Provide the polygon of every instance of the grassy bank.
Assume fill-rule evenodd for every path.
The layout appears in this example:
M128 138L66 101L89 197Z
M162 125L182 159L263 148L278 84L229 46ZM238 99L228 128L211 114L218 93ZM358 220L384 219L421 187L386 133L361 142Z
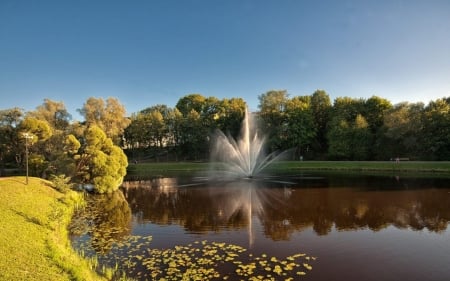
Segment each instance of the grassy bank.
M67 226L71 218L74 209L81 201L80 194L71 191L63 194L51 188L49 182L36 178L30 178L29 185L25 185L25 177L0 178L0 253L0 280L53 280L57 281L66 280L104 280L92 272L87 262L78 256L72 249L68 240Z
M441 174L450 176L450 162L408 161L401 161L398 163L394 161L279 161L270 166L270 170L277 172L315 171L360 172L392 172L392 171L411 174L418 173L426 173ZM173 163L160 162L162 163L144 163L132 164L128 167L129 175L138 177L159 176L168 176L184 174L191 174L195 172L207 171L209 168L209 163L204 162L200 163L179 162Z
M450 162L414 161L402 161L398 162L392 161L285 161L274 164L272 168L275 169L290 171L302 170L329 171L359 171L388 172L392 171L408 173L437 173L450 174Z

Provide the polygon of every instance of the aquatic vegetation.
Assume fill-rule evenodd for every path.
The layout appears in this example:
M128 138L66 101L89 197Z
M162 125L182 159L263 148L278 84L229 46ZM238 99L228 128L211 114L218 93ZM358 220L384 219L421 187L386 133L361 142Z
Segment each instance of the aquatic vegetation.
M179 245L166 249L151 248L152 237L131 236L126 239L113 244L109 253L98 256L99 262L115 268L117 273L125 274L129 277L141 280L263 280L293 280L302 276L312 269L311 262L315 261L316 257L310 257L303 253L294 254L284 258L276 257L265 254L258 256L251 253L245 248L241 246L222 242L198 241L185 245ZM95 250L91 249L90 253L96 255ZM88 243L82 247L89 247ZM122 255L126 251L128 255Z

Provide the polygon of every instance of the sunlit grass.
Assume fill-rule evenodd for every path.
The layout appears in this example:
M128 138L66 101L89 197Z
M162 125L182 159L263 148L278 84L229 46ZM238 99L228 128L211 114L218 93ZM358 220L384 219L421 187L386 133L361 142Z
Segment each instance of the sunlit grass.
M410 173L431 173L450 174L450 161L402 161L398 162L394 161L279 161L281 162L276 162L272 165L271 169L288 172L309 170L307 171L354 171L377 172L393 172L391 171Z
M365 172L369 173L392 172L397 172L413 174L417 173L424 174L437 174L446 176L450 176L450 161L401 161L398 163L394 161L280 161L276 161L266 169L278 173L289 173L305 171L321 171L344 172ZM195 173L207 172L210 168L210 163L204 162L200 163L196 162L161 162L159 163L146 163L130 164L128 168L128 175L140 177L159 176L169 177L167 176L191 175Z
M0 252L0 280L58 280L104 280L90 270L88 263L82 259L71 249L68 239L66 228L70 220L74 208L82 202L79 194L71 191L65 194L61 193L50 187L51 183L37 178L29 178L29 185L25 185L25 177L12 177L8 178L0 178Z

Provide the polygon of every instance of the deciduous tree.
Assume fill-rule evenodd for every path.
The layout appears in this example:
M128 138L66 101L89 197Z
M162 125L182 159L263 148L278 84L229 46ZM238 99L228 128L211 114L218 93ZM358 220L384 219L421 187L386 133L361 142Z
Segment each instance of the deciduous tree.
M77 111L84 117L87 126L95 125L102 129L110 139L111 138L115 144L120 144L120 136L122 136L126 127L131 123L130 119L126 115L125 107L121 104L117 98L110 97L106 99L106 102L101 98L90 97L86 102L82 108Z
M78 161L78 177L81 182L92 184L98 193L110 193L118 189L121 184L126 173L126 169L128 165L128 161L126 156L120 147L114 145L111 139L107 137L105 133L98 127L92 124L85 132L85 139L86 143L80 149Z

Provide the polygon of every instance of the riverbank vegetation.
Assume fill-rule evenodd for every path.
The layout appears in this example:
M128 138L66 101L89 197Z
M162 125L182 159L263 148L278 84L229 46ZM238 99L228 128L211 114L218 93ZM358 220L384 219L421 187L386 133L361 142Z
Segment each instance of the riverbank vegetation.
M23 280L46 280L50 281L79 280L105 280L96 275L87 261L79 257L71 248L68 238L67 226L71 219L74 209L83 202L80 194L73 191L62 193L52 188L50 182L33 177L29 178L29 184L25 185L26 177L9 177L0 179L0 248L3 252L0 256L0 280L18 281Z
M411 175L428 174L432 174L444 176L450 176L450 161L393 161L281 161L275 162L266 169L273 173L292 173L309 171L324 172L347 172L388 173L403 173ZM135 178L139 178L163 176L165 177L175 175L192 175L196 173L200 174L209 170L210 163L206 162L161 162L157 163L141 163L129 165L127 174L130 179Z
M30 174L48 179L51 174L64 174L76 182L85 184L106 185L100 191L108 191L121 180L110 175L121 175L127 164L112 145L123 150L131 163L152 162L208 161L213 134L217 129L236 138L239 134L247 103L242 98L220 99L195 93L180 98L175 107L149 104L140 111L127 115L124 107L116 98L89 98L79 111L85 120L81 122L72 120L63 103L47 99L33 111L25 112L18 108L0 110L0 174L13 171L24 174L27 154L29 158ZM318 90L309 95L293 96L281 89L264 93L259 96L258 110L251 113L260 129L260 135L266 136L266 152L293 150L292 160L387 161L397 159L415 161L450 161L450 98L437 99L426 104L404 102L393 105L389 100L376 96L365 99L338 97L331 101L330 97L324 90ZM105 134L105 139L99 131Z
M17 108L0 110L0 175L6 174L8 167L10 171L25 170L34 176L49 179L53 176L63 176L69 178L71 182L84 185L89 184L99 193L112 192L119 188L125 174L128 163L127 158L119 143L120 136L130 121L124 116L125 112L123 107L116 99L110 98L105 101L103 99L89 98L80 111L85 118L85 122L71 122L71 117L62 102L57 102L45 99L44 104L37 107L35 111L24 112Z
M389 100L376 96L367 99L343 97L338 97L333 102L325 91L319 89L310 95L290 96L285 90L265 92L259 96L258 111L251 112L260 130L260 135L266 136L267 152L294 149L293 159L318 160L365 161L385 161L398 158L419 161L450 161L450 97L431 101L427 104L404 102L393 105ZM131 123L124 131L124 144L130 159L138 161L166 161L205 160L209 159L211 134L218 129L236 138L239 133L246 106L245 101L239 98L220 100L214 97L205 97L199 94L192 94L181 98L174 108L163 105L151 106L130 116Z

